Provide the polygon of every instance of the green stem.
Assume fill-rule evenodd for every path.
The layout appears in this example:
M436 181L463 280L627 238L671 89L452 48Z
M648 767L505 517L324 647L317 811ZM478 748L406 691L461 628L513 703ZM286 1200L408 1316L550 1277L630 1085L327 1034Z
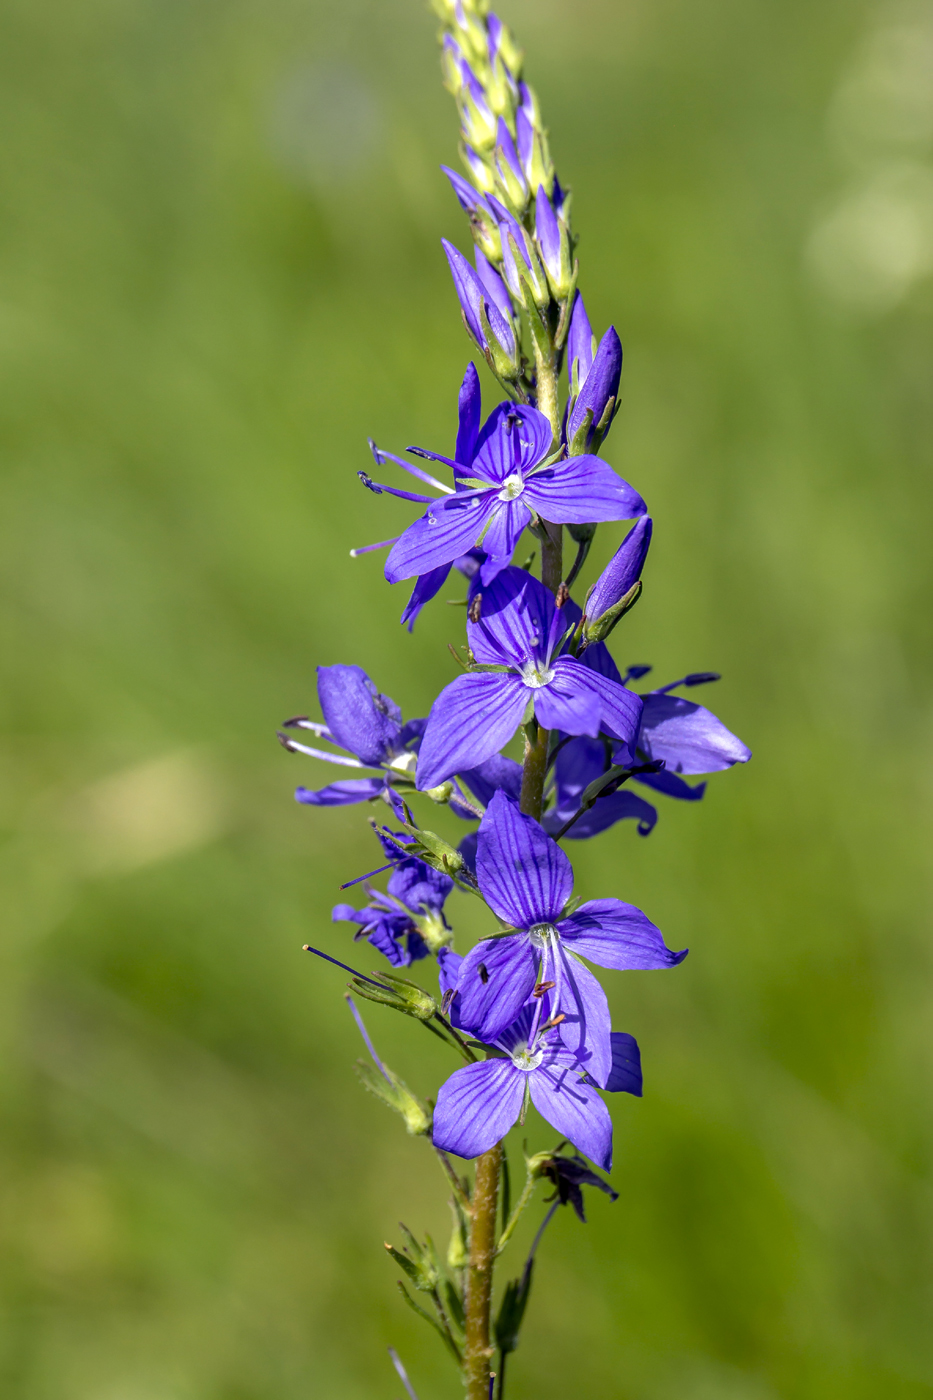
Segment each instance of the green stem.
M538 728L535 745L526 738L520 801L520 811L540 821L542 812L544 788L547 766L549 731Z
M467 1400L489 1400L490 1362L493 1352L490 1342L490 1315L501 1153L501 1148L499 1143L477 1159L471 1214L470 1248L467 1287L463 1368Z
M555 449L560 442L561 432L557 361L551 337L546 352L535 337L536 396L538 409L549 419L552 431L552 445ZM563 527L543 521L542 554L542 580L552 593L556 593L562 580L562 545Z

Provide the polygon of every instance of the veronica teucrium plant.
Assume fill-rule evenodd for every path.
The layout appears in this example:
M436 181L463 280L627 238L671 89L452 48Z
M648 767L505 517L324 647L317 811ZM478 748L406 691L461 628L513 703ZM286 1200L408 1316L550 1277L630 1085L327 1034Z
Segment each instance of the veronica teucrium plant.
M350 550L356 556L386 547L385 579L414 581L401 621L410 628L455 571L465 579L466 642L451 649L460 669L437 696L426 718L407 719L361 667L341 664L317 668L321 718L290 718L280 736L285 748L342 770L334 782L297 789L298 802L321 807L367 804L379 852L374 871L345 883L355 901L335 905L335 953L309 948L351 974L347 999L370 1057L357 1065L361 1080L436 1154L450 1189L453 1233L445 1255L404 1227L400 1244L385 1246L401 1270L400 1293L434 1330L461 1371L468 1400L505 1396L506 1360L518 1343L542 1232L556 1210L568 1203L584 1221L583 1186L616 1194L598 1172L611 1170L613 1127L605 1096L642 1094L641 1051L631 1035L612 1027L604 985L596 974L671 969L683 960L646 913L617 897L575 896L572 865L562 842L591 838L628 819L646 837L657 823L656 794L695 803L706 787L686 780L748 761L751 752L707 709L682 693L719 679L714 672L693 673L649 691L636 689L650 666L619 668L606 643L639 596L654 526L641 493L600 456L619 406L622 347L614 326L595 336L578 285L569 193L556 176L537 98L523 77L522 55L507 27L478 0L433 0L441 19L442 70L460 117L460 155L465 174L442 168L469 222L473 257L444 240L452 281L451 312L458 310L474 352L451 406L453 455L411 446L408 460L369 443L380 477L400 467L419 484L413 492L358 472L364 487L414 503L416 516L398 538ZM381 1060L359 1012L360 998L405 1014L441 1040L455 1059L445 1082L411 1089ZM494 1272L539 1184L553 1193L524 1267L494 1295ZM532 1112L553 1128L554 1148L525 1159L525 1186L514 1200L503 1139ZM451 905L466 896L483 902L489 933L471 950L455 952ZM572 596L599 523L619 533L608 566L578 601ZM467 828L457 847L430 830L432 804L447 805ZM353 970L339 939L370 943L384 961L381 970ZM486 366L500 396L484 416L477 363ZM565 529L576 549L569 569L563 555ZM415 1392L395 1352L391 1355L410 1396Z

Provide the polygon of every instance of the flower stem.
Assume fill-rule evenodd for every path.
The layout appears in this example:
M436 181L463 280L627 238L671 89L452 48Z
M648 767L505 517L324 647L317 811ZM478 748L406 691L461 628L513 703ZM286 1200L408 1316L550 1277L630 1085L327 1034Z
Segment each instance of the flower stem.
M538 728L536 742L533 746L526 737L520 801L520 810L540 821L542 812L544 788L547 766L549 730Z
M501 1146L497 1144L477 1159L473 1194L465 1326L464 1375L467 1400L488 1400L490 1381L490 1362L493 1352L490 1342L490 1313L501 1156Z

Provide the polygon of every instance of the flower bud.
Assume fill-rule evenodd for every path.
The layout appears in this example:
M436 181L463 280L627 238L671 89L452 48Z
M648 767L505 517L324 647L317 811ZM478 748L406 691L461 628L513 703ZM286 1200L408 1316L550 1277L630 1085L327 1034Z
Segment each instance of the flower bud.
M503 255L503 276L510 291L526 310L531 310L530 301L538 310L546 308L550 301L550 292L544 270L528 235L521 225L513 220L500 224Z
M350 984L356 993L367 999L400 1011L422 1021L429 1021L438 1010L438 1004L431 995L415 983L392 973L380 972L373 974L373 980L355 976Z
M519 77L523 61L523 51L518 47L510 30L495 14L490 13L487 22L489 41L489 60L491 65L499 58L514 79Z
M484 90L467 62L463 61L461 65L462 84L458 100L463 134L465 142L481 153L492 149L496 145L497 127L497 118L490 108Z
M498 124L495 154L495 162L498 179L497 186L507 206L519 219L523 216L528 200L528 186L515 144L504 120L500 116Z
M535 204L536 241L552 292L556 300L563 301L569 297L574 287L575 279L571 256L569 233L565 221L557 216L545 192L543 185L539 184Z
M653 525L651 517L646 515L638 519L594 585L587 598L584 611L586 620L597 620L617 606L640 579L651 540Z
M623 355L621 343L614 327L610 327L604 335L569 413L566 432L567 441L571 455L597 450L607 433L617 407Z
M470 334L502 379L516 378L519 372L518 346L512 325L489 294L479 275L458 250L446 240L442 240L466 326Z
M431 1293L437 1288L440 1276L433 1243L427 1236L425 1245L421 1245L407 1227L400 1223L400 1227L409 1242L402 1252L386 1242L385 1249L405 1273L416 1290Z

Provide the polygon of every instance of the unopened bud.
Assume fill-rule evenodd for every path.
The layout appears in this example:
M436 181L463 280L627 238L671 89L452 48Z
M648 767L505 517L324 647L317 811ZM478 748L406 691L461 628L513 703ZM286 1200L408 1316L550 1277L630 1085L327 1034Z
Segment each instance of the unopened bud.
M355 992L367 999L400 1011L422 1021L429 1021L438 1012L438 1004L433 996L415 983L389 972L377 972L372 980L355 977L350 984Z
M585 619L583 629L583 641L585 645L604 641L614 628L623 615L633 607L640 597L643 585L639 579L626 593L615 606L609 609L591 621Z

